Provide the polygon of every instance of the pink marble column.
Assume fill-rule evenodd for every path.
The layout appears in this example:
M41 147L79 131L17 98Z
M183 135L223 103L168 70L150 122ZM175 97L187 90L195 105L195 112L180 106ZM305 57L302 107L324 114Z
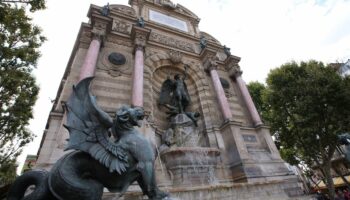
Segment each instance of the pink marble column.
M220 108L224 118L224 120L228 120L232 118L232 114L226 97L222 86L220 80L217 70L216 71L215 67L210 67L209 72L210 70L210 74L214 87L214 89L216 93L217 99L219 103Z
M86 55L85 58L83 65L82 65L79 77L79 81L80 81L85 78L89 77L94 76L97 61L101 44L101 42L99 38L94 38L91 42Z
M244 101L251 116L253 121L254 126L258 126L263 124L261 120L260 116L256 108L248 90L246 85L241 76L240 73L235 76L236 82L240 90Z
M134 107L143 107L143 83L144 63L144 56L143 47L141 46L137 46L135 49L135 60L133 74L132 78L133 78L132 90L131 105Z

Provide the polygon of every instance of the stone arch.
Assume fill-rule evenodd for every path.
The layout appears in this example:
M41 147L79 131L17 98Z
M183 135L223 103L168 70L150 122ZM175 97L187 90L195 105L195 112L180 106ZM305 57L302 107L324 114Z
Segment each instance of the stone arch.
M165 126L159 119L167 117L165 113L154 113L155 111L159 111L156 104L162 83L165 79L167 75L162 72L162 69L168 69L174 72L180 73L184 73L184 69L182 68L183 64L187 64L191 67L188 70L189 77L187 81L188 87L193 105L189 107L189 110L194 111L190 109L198 109L202 115L199 123L201 132L205 129L207 125L206 122L211 120L206 119L210 116L207 116L203 113L202 98L204 98L199 95L200 91L206 90L206 83L207 79L204 71L202 65L189 61L185 61L179 64L173 64L170 59L170 56L164 53L156 53L145 58L145 105L149 106L151 109L147 110L150 112L156 129L160 130L164 130ZM145 106L146 110L148 108Z

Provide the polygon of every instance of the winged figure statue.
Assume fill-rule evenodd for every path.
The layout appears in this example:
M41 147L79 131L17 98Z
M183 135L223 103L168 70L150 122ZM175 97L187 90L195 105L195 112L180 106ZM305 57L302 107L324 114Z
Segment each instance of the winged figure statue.
M187 77L187 71L188 67L189 66L185 65L185 71L183 75L177 74L174 75L174 80L171 80L169 76L167 78L162 84L159 100L159 105L161 105L169 109L170 113L171 114L175 114L184 113L191 101L191 99L187 89L187 86L185 81Z
M14 200L22 199L27 186L36 185L36 189L32 194L32 199L41 200L101 200L103 193L103 188L107 188L112 192L119 192L121 196L133 182L137 181L143 191L151 200L160 200L168 197L168 194L159 190L156 184L154 167L155 155L153 147L147 139L140 133L135 128L144 117L144 113L142 108L131 108L127 106L123 106L117 110L114 120L96 104L96 99L90 92L89 87L93 77L81 80L77 85L73 87L73 92L65 105L67 112L67 122L65 126L69 132L69 138L66 150L72 150L72 152L67 154L54 164L50 172L42 171L31 171L23 175L17 179L9 193L9 199Z

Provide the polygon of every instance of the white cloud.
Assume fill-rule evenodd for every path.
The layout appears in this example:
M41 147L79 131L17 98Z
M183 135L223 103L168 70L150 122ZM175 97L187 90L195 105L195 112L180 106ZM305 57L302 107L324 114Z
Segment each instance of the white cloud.
M232 53L242 58L241 65L244 75L244 79L248 82L254 80L264 81L270 69L277 67L288 61L294 60L298 61L303 60L316 59L326 62L343 61L350 57L350 1L342 0L268 0L264 1L250 0L193 0L189 1L183 0L173 0L188 8L201 18L200 29L212 35L222 43L231 48ZM54 99L78 32L81 21L88 22L86 16L90 3L102 6L106 4L106 1L98 0L89 1L79 0L70 1L66 0L48 1L48 9L35 14L33 20L43 28L45 34L49 39L42 48L42 57L39 62L38 68L35 72L41 87L40 97L35 107L35 117L29 128L38 135L36 141L27 148L24 154L30 153L35 154L39 145L51 105L50 98ZM128 0L113 0L112 4L127 4ZM24 156L20 159L23 163Z

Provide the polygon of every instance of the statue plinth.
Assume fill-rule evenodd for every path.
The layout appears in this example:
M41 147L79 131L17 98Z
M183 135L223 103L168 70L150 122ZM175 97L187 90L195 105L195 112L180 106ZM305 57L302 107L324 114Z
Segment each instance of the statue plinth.
M198 147L199 145L199 138L200 140L199 132L193 121L185 114L179 114L177 115L171 119L171 126L174 132L174 138L175 146L180 147Z

